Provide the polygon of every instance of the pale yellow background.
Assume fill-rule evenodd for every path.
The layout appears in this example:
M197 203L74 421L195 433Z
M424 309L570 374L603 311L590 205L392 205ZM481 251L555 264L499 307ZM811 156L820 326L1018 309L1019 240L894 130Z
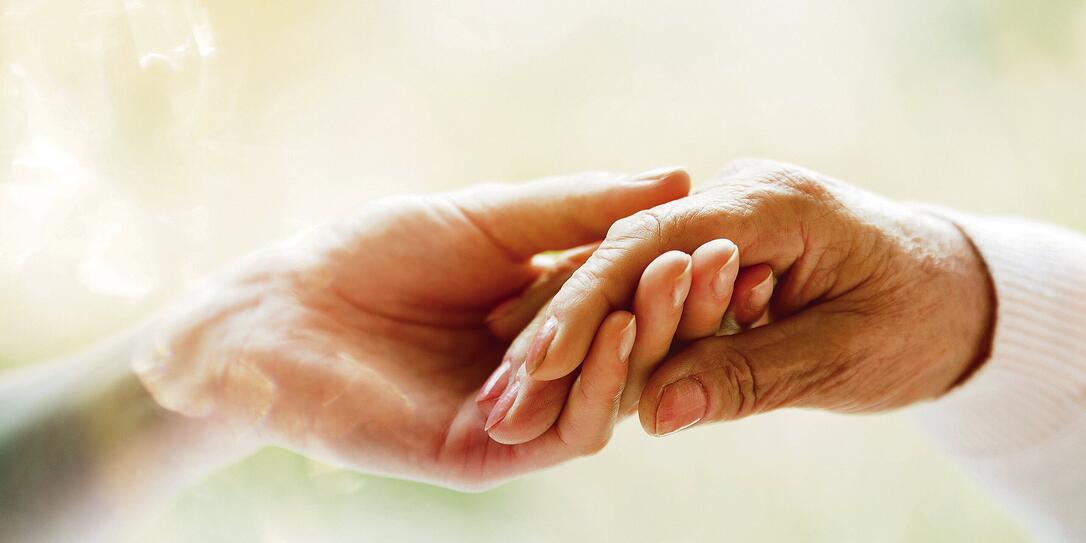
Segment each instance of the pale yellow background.
M483 180L515 180L583 169L634 170L683 163L702 181L736 155L757 155L798 162L895 198L932 201L969 211L1030 216L1086 229L1086 7L1080 2L913 1L909 2L449 2L117 0L5 0L0 15L0 367L24 364L77 349L145 316L238 254L382 194L440 190ZM903 415L853 417L787 412L658 440L645 437L635 423L621 426L611 447L599 455L525 478L477 496L335 470L281 451L270 451L226 469L132 529L131 541L387 541L391 540L518 541L614 540L1020 541L1024 533L958 468L941 457Z

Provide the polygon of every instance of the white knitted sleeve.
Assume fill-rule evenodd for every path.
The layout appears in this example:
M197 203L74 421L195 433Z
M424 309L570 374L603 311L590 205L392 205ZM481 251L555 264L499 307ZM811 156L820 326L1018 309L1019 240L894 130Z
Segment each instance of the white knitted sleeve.
M918 420L943 448L959 460L1019 517L1024 526L1040 539L1058 541L1086 541L1086 236L1050 225L1014 219L984 218L947 214L970 236L990 269L996 293L997 307L991 358L966 382L936 401L919 406L915 411Z

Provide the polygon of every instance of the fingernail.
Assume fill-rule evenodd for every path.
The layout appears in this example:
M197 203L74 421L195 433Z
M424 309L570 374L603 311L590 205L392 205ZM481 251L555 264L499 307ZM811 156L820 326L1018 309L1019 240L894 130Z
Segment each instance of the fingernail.
M475 401L478 403L487 401L493 399L501 394L507 385L511 365L506 358L492 374L485 383L476 397Z
M673 306L677 307L683 304L689 292L690 286L690 278L692 261L688 256L685 268L681 274L676 278L672 296Z
M768 303L772 293L773 283L773 274L771 271L764 280L751 289L751 293L748 299L748 307L753 313L765 308Z
M557 327L557 318L550 315L533 339L526 357L525 363L528 373L531 374L538 368L545 358L549 346L555 336Z
M493 427L502 422L506 416L517 397L520 389L520 382L514 380L500 398L489 415L484 426L484 431L490 431Z
M665 436L687 428L699 422L705 416L707 405L707 395L700 382L691 378L685 378L664 387L656 413L655 435L659 437Z
M721 266L712 282L711 287L717 298L723 298L732 292L738 268L732 265L738 256L738 252L733 248L731 254L726 262Z
M631 315L629 322L622 331L620 336L619 353L619 360L624 363L627 362L632 351L636 335L636 318Z
M676 172L684 170L684 167L680 166L669 166L648 170L632 176L631 175L630 182L655 182L667 177Z

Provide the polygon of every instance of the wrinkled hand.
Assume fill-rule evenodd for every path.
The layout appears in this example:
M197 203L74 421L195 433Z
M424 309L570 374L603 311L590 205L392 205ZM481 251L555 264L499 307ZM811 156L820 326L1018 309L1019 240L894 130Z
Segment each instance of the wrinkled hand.
M514 186L485 186L443 195L397 198L376 203L349 217L316 227L278 246L251 255L182 306L157 321L148 344L136 361L137 373L157 401L166 408L223 425L233 433L283 445L360 469L461 487L479 487L528 470L550 465L594 450L614 425L616 397L625 381L625 368L617 359L623 332L633 316L617 311L596 340L601 349L585 370L598 380L617 383L618 389L602 387L573 401L554 430L526 443L510 447L490 440L483 429L485 419L473 400L485 377L495 369L517 328L495 336L483 318L504 300L516 296L544 272L530 260L535 253L600 241L615 220L688 194L689 177L675 169L632 178L606 174L584 174Z
M746 161L733 164L713 186L693 195L618 221L595 253L564 286L545 311L558 322L548 348L526 361L535 379L559 379L574 369L583 357L590 331L611 309L610 300L626 300L636 287L640 271L656 256L667 250L690 251L709 240L726 236L738 245L742 266L768 263L780 279L771 307L775 322L744 334L703 339L678 352L653 371L631 376L626 395L640 395L639 415L646 432L659 435L703 421L729 420L782 407L809 407L851 412L887 409L941 395L966 376L984 357L992 324L993 301L987 271L971 243L947 220L797 167L764 161Z

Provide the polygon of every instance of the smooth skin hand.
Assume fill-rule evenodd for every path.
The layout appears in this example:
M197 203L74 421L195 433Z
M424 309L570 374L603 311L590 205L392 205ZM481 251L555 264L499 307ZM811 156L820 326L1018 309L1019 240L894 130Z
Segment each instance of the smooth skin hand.
M520 328L496 328L484 319L503 301L520 296L529 286L556 272L532 262L537 253L599 242L616 219L688 195L689 176L678 168L635 175L582 174L517 185L491 185L440 195L396 198L369 205L354 215L316 227L280 245L253 255L216 280L181 308L158 320L136 362L137 373L156 401L170 410L208 421L257 443L274 443L368 472L387 474L461 488L484 488L508 477L596 451L606 442L617 415L617 400L626 384L627 361L636 331L632 314L624 310L605 311L584 338L583 394L573 397L553 430L514 447L493 442L484 431L485 416L473 400ZM523 305L522 311L533 315L548 297Z
M726 237L738 245L741 267L767 263L779 279L771 307L776 321L743 334L698 340L671 357L653 372L640 396L639 413L643 428L658 436L705 421L723 421L790 406L853 412L888 409L941 395L968 376L986 357L993 320L993 294L987 270L969 240L952 222L929 212L897 203L798 167L753 159L733 164L714 185L693 195L620 220L593 255L560 290L542 316L556 323L548 334L537 333L528 351L527 372L538 380L562 379L579 365L594 330L617 301L632 296L642 270L658 255L669 250L691 251L710 240ZM625 393L638 395L633 381Z

